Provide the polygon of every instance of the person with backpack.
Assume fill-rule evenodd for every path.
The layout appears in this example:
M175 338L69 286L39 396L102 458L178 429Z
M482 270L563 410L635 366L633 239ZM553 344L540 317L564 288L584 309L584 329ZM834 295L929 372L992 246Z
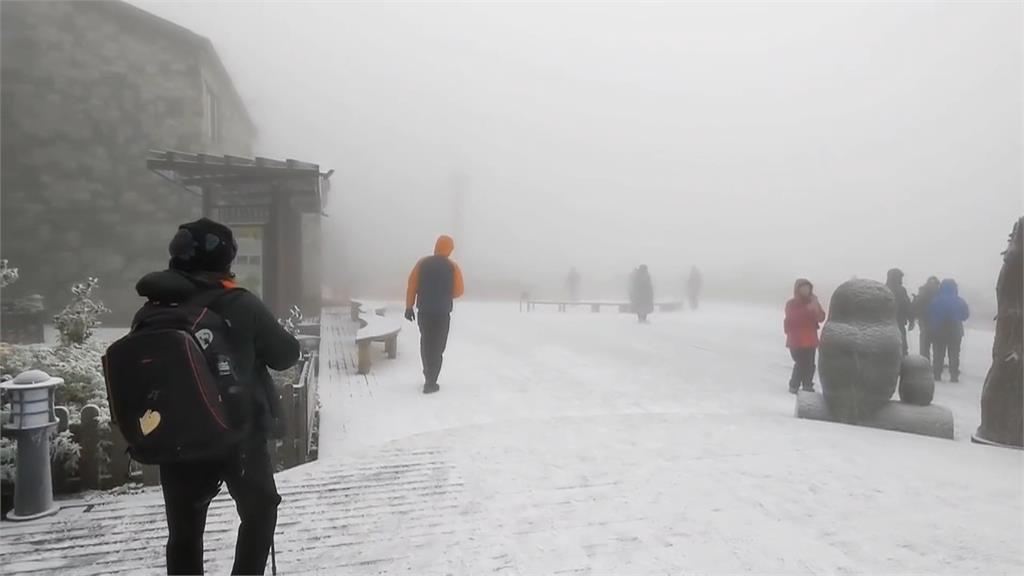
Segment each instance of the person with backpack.
M230 267L238 249L230 228L206 218L181 225L169 246L170 268L144 276L137 284L137 293L148 300L134 318L131 332L107 349L104 365L113 418L128 441L130 454L142 463L159 464L168 528L166 552L167 574L203 574L203 537L208 509L223 482L234 501L240 519L232 574L263 574L272 545L280 499L276 488L267 441L279 431L277 398L268 369L285 370L296 364L301 347L257 296L236 286Z
M948 353L951 382L959 382L960 370L960 352L964 331L963 324L969 317L969 309L967 303L959 296L957 283L952 279L943 279L940 285L938 294L929 306L929 320L934 349L933 360L933 372L935 381L941 381L946 356Z
M919 333L919 354L931 360L932 339L929 315L929 309L932 302L938 294L940 283L937 277L931 275L922 286L912 300L913 319L917 321Z
M421 356L424 378L423 394L431 394L440 391L438 381L449 334L451 314L454 300L462 296L464 291L464 283L461 269L450 257L454 249L454 241L450 236L442 235L437 239L433 256L421 258L414 267L408 279L405 318L410 322L418 320L415 309L419 309L418 322L421 338Z
M813 290L813 285L809 280L801 278L795 281L793 298L788 301L785 307L784 330L787 338L786 345L790 350L794 364L789 385L789 392L795 394L802 388L806 391L814 391L814 381L816 352L819 342L818 330L820 323L825 320L826 314Z

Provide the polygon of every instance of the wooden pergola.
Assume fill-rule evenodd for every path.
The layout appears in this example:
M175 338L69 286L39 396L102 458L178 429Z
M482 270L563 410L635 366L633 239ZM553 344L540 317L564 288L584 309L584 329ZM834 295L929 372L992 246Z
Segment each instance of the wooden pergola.
M320 281L319 258L320 236L319 220L326 204L332 170L323 174L318 165L289 159L284 161L258 157L253 158L162 150L150 151L147 161L147 169L202 198L202 215L233 227L237 237L240 229L258 229L255 237L262 240L260 257L252 257L252 267L258 271L261 296L275 314L284 317L292 305L301 305L306 313L320 313Z

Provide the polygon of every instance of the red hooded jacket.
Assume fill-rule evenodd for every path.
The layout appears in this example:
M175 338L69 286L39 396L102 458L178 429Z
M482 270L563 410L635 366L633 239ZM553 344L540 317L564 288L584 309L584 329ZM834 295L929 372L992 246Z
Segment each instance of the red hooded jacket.
M819 326L826 318L825 312L813 292L813 286L811 282L805 279L797 279L794 288L794 297L786 303L784 329L787 336L787 348L795 349L817 348L819 343L818 332ZM805 285L810 286L812 291L808 298L801 297L798 292L800 287Z

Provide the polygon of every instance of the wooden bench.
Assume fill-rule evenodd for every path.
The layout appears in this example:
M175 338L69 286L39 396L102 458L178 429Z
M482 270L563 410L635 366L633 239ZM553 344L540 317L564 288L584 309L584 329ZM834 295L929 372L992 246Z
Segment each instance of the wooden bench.
M352 321L357 322L361 316L375 315L384 316L388 307L386 303L368 300L356 299L350 300L350 309Z
M400 319L385 316L386 306L375 309L369 305L366 310L372 310L372 313L359 313L357 320L361 326L356 334L356 341L358 353L358 363L357 372L362 375L368 374L372 365L370 345L373 342L384 342L386 356L391 359L397 358L397 339L402 326Z

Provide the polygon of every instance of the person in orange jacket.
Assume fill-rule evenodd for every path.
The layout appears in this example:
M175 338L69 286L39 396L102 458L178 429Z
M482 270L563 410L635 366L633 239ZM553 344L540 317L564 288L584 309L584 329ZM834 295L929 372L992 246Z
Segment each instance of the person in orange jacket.
M815 359L819 340L818 331L820 323L826 319L826 314L813 290L811 281L801 278L795 282L794 297L787 302L785 309L784 331L787 337L787 347L790 349L794 364L788 390L795 395L801 387L806 391L814 391L813 378L816 370Z
M421 336L421 356L425 381L422 393L427 394L439 391L438 379L441 369L450 327L450 315L453 308L453 300L462 296L464 289L462 270L450 257L454 249L454 241L450 236L442 235L437 239L434 254L418 261L408 278L405 318L410 322L417 319L414 307L418 309L418 323Z

